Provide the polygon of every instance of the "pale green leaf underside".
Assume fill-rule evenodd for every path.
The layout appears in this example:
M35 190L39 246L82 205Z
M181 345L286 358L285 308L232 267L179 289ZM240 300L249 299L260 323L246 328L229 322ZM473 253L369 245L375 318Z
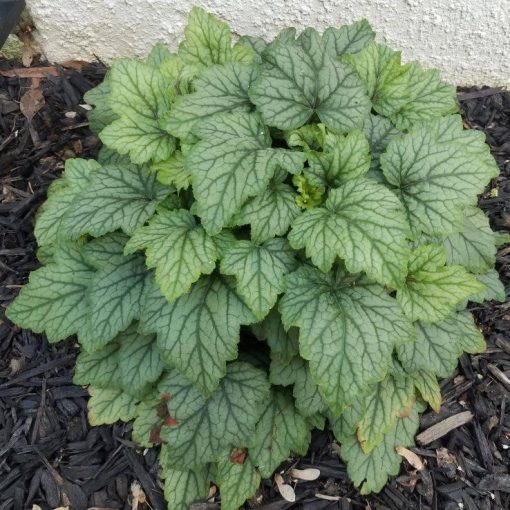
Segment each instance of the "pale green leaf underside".
M389 476L394 476L398 474L402 458L395 451L396 446L408 447L413 445L415 434L419 424L418 414L415 409L408 418L401 419L385 434L382 442L368 454L364 453L355 435L342 439L341 456L346 463L349 476L356 486L361 487L361 494L380 491L384 486Z
M157 182L154 175L150 175L145 167L138 167L130 164L121 166L105 166L95 171L86 187L74 196L73 201L65 213L62 225L63 232L73 240L86 233L96 237L121 228L126 234L132 234L135 229L142 224L153 214L158 203L171 191Z
M295 268L294 252L290 247L286 239L280 238L266 240L262 245L256 245L248 241L237 241L224 252L220 268L223 274L235 276L237 283L236 287L238 292L258 320L263 319L274 305L279 295L284 289L284 276Z
M488 180L498 174L498 169L479 133L463 132L460 117L452 116L434 120L415 128L408 134L391 140L386 151L380 158L385 178L395 189L405 207L407 218L414 234L424 233L434 235L443 235L462 230L463 207L476 204L477 194L482 192Z
M443 246L427 244L420 247L412 253L409 263L409 270L406 282L403 287L397 290L397 298L405 314L413 322L418 320L434 323L446 318L453 312L456 306L471 296L483 292L485 287L474 276L470 274L461 266L445 266L446 258Z
M198 280L201 274L210 274L214 269L218 254L214 241L196 221L191 213L184 209L172 210L162 210L150 219L148 224L137 229L126 245L125 253L129 254L141 249L145 249L147 268L155 268L155 279L159 286L162 294L171 302L188 291L193 283Z
M216 276L202 277L192 288L190 292L183 295L171 304L163 297L157 288L152 290L145 297L145 305L141 321L141 330L145 333L157 333L160 352L164 361L177 368L205 394L210 394L218 385L220 380L225 374L227 361L235 359L237 355L240 325L255 322L255 318L235 291L231 281L224 277Z
M200 465L216 460L224 449L238 445L244 445L253 440L256 425L269 396L269 385L263 372L245 363L237 362L230 364L227 373L216 390L207 401L203 400L202 405L181 419L178 408L174 415L179 424L174 427L164 427L160 436L168 443L167 460L184 468Z
M448 377L457 365L458 358L463 351L474 353L484 351L485 345L482 334L476 329L471 313L458 313L449 318L437 324L428 324L416 323L417 338L415 342L398 346L397 351L399 359L403 365L410 373L420 370L430 371L440 377Z
M370 110L370 102L359 79L353 69L333 59L322 44L312 40L311 47L306 50L298 44L277 44L265 53L266 62L262 66L260 78L250 88L250 96L268 125L285 130L295 129L305 124L315 112L326 126L339 131L344 132L359 126Z
M168 158L175 149L176 143L175 139L160 128L159 119L169 108L170 96L167 84L163 76L156 67L135 60L121 59L113 62L110 77L110 85L111 91L109 102L110 107L120 118L115 120L101 131L100 136L103 143L123 155L129 154L132 162L138 164L147 163L150 159L157 161Z
M304 419L295 408L293 400L289 393L283 390L273 390L271 397L266 404L265 409L257 425L254 436L250 440L249 454L255 464L259 469L262 477L270 477L281 462L285 460L291 453L304 454L307 450L310 438L309 427Z
M222 510L236 510L241 507L244 502L255 494L259 486L261 480L261 476L253 464L252 460L248 455L242 464L237 463L230 461L230 449L220 456L217 467L217 482L220 488Z
M287 289L279 305L285 327L298 326L300 330L300 355L308 360L313 378L334 412L340 412L371 384L383 378L389 366L391 353L395 345L412 340L414 336L412 325L402 314L396 301L378 285L368 283L362 278L354 284L354 279L339 271L335 274L325 274L309 266L304 266L286 277Z
M272 149L268 131L255 114L239 112L217 116L200 124L197 134L203 139L194 146L187 160L187 165L192 175L193 190L198 203L198 211L205 229L211 234L216 234L226 225L248 198L263 192L268 185L277 167L281 167L293 173L298 173L304 161L304 154L283 149Z
M304 213L294 221L288 239L294 249L306 248L306 253L315 265L325 272L330 270L337 257L344 259L347 269L352 273L364 271L372 278L383 284L398 287L403 282L408 254L406 236L408 229L402 206L396 196L382 185L368 179L355 179L331 191L324 207L314 208Z
M120 390L114 389L102 389L89 386L89 392L91 396L88 402L88 417L89 423L93 426L108 424L112 424L118 421L128 422L136 416L136 404L137 400L132 396Z

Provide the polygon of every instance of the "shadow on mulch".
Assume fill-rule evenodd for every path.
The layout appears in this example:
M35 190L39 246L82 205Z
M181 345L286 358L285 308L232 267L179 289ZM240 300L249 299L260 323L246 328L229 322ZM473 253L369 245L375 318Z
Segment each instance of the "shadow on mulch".
M89 508L132 509L132 482L139 481L153 510L166 510L157 473L157 456L155 450L139 451L130 440L130 425L91 427L87 424L86 411L87 391L72 385L72 369L77 350L72 341L51 345L40 335L16 328L0 313L0 510L22 510L36 504L44 510L70 504L72 509L83 510ZM481 510L510 508L510 386L503 374L510 375L510 304L487 303L472 308L488 342L488 351L480 355L463 356L455 375L442 382L443 402L440 414L428 411L421 418L421 431L462 411L470 410L475 417L467 424L457 428L438 440L413 450L426 464L419 473L406 463L399 477L391 480L380 494L364 498L353 488L326 432L315 432L308 456L294 461L297 467L318 467L322 473L318 481L299 482L296 487L297 503L283 501L269 480L263 482L260 496L247 506L275 510L295 508L310 510L329 509L390 509ZM101 80L105 69L99 65L86 65L79 70L61 69L58 75L44 79L41 86L46 104L29 123L20 111L19 101L31 84L29 79L0 77L0 303L2 311L15 296L31 270L37 267L33 226L35 212L44 199L48 185L61 174L65 160L71 157L95 157L99 142L87 129L86 110L81 106L83 93ZM501 175L492 184L499 192L482 197L480 203L496 230L510 232L510 94L491 89L461 91L459 97L466 126L483 130L501 169ZM498 269L507 289L510 282L510 250L508 246L498 252ZM218 503L196 505L200 510L219 509ZM9 63L0 63L0 69L9 67ZM140 503L138 509L148 508L148 504Z

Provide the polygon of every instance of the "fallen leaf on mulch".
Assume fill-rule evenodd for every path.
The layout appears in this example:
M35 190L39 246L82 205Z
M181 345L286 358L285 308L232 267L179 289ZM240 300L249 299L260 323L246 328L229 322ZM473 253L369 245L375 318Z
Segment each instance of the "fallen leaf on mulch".
M406 459L406 460L411 466L417 470L421 470L424 468L424 464L419 456L410 450L403 447L397 447L395 452L401 456Z
M295 502L296 496L293 488L289 485L284 483L284 481L281 475L277 473L274 478L276 484L281 496L287 501L291 502Z
M317 479L320 475L320 470L315 468L300 469L294 468L289 471L290 477L297 479L307 481L312 481Z
M45 102L44 96L42 92L39 88L30 88L22 97L20 103L20 107L21 111L26 118L30 122L41 108L44 106Z

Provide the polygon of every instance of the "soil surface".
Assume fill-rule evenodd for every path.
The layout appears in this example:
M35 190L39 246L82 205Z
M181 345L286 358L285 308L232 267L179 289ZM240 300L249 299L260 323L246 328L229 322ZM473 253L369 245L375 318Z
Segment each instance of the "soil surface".
M37 264L33 231L34 216L51 182L61 174L66 159L73 157L94 157L100 144L88 129L82 94L100 81L104 73L103 66L71 63L71 67L54 69L53 76L24 78L4 75L15 65L0 61L0 510L20 510L37 505L44 510L70 505L71 509L166 509L158 476L157 450L140 450L130 441L130 424L89 427L86 415L87 391L72 384L72 373L77 347L72 340L50 346L44 336L16 328L2 314ZM510 304L487 303L473 308L480 328L484 331L489 347L483 355L463 356L455 375L442 382L443 404L439 414L429 410L421 418L421 431L460 413L471 412L468 422L429 444L413 449L424 466L419 470L405 462L399 476L391 480L379 495L361 496L348 480L345 468L335 452L338 447L327 432L315 432L308 456L282 465L284 478L288 467L317 467L322 476L314 482L291 481L297 495L295 504L282 500L271 480L264 481L260 493L246 507L268 510L291 509L396 509L475 510L510 509ZM510 232L510 93L488 88L459 91L459 99L466 126L484 131L502 172L479 202L496 230ZM510 246L498 252L498 269L507 289L510 284ZM213 497L208 504L196 505L199 510L219 509L218 499Z

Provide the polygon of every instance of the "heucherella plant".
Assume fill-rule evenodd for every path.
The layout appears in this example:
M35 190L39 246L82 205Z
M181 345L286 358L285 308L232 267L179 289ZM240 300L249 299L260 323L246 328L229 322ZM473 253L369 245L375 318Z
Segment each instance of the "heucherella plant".
M499 172L481 133L464 130L455 102L455 89L415 62L401 64L400 53L373 41L374 34L366 20L326 31L285 29L270 44L256 37L242 37L234 43L227 24L194 7L177 54L158 44L145 62L128 59L115 61L104 82L85 96L93 106L89 122L104 144L96 160L67 160L63 177L54 183L38 215L35 230L41 264L6 313L19 326L45 333L52 343L76 334L81 347L73 382L90 387L89 416L92 425L134 419L133 437L141 446L161 445L161 466L169 508L179 510L208 495L211 482L219 486L223 510L233 510L257 492L261 478L270 476L287 457L306 453L312 427L324 427L327 420L338 442L351 479L365 493L379 491L401 463L395 447L412 445L420 411L428 403L437 411L442 403L437 378L451 374L462 352L482 352L485 343L466 307L468 301L504 300L504 291L494 267L497 244L505 240L493 233L483 212L476 208L477 197Z

